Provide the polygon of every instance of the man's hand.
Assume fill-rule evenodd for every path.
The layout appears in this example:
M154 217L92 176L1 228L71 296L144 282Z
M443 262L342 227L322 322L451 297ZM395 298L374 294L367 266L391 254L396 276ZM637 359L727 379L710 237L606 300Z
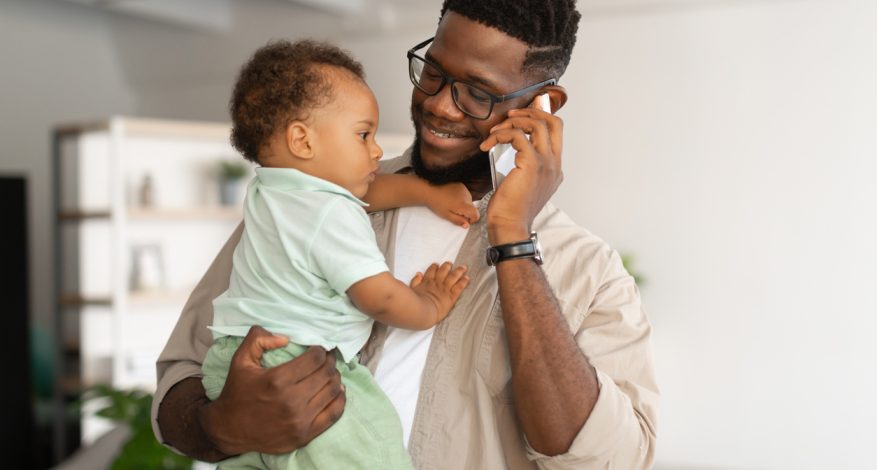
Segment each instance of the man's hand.
M201 408L199 419L204 431L217 449L227 455L237 455L245 452L256 451L275 454L288 452L303 446L328 428L342 415L345 403L345 396L335 362L335 356L319 347L312 346L305 353L289 362L270 368L264 368L259 361L264 351L284 346L288 342L286 338L274 335L260 327L253 327L233 356L227 380L220 395L216 400Z
M514 168L505 178L491 200L487 212L487 222L488 236L492 245L527 240L534 219L558 188L563 178L561 163L563 122L559 117L532 107L509 111L508 118L493 128L490 135L481 145L481 150L486 151L498 143L510 143L517 151ZM530 134L529 141L525 134Z

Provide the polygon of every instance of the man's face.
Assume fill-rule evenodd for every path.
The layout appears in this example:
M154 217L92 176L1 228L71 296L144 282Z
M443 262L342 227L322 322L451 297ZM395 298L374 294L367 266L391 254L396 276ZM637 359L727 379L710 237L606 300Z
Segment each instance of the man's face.
M422 177L435 182L460 181L468 183L479 180L489 182L489 166L485 152L480 152L479 145L489 134L490 129L505 119L510 109L526 106L533 96L527 96L496 104L487 120L477 120L463 113L454 103L449 86L445 85L435 96L429 96L414 87L411 110L416 136L416 148L412 157L415 169ZM468 82L496 95L504 95L529 85L528 79L521 70L528 47L525 43L498 30L481 24L449 10L440 22L435 39L424 53L425 58L438 66L451 77Z

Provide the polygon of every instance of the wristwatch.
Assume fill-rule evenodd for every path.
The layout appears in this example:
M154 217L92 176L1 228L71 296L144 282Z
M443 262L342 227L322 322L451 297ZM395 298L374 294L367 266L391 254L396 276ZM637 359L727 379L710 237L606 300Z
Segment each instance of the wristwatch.
M543 264L541 245L539 244L536 232L531 232L529 240L527 240L495 246L488 247L486 251L486 258L488 266L494 266L503 261L514 259L531 258L539 265Z

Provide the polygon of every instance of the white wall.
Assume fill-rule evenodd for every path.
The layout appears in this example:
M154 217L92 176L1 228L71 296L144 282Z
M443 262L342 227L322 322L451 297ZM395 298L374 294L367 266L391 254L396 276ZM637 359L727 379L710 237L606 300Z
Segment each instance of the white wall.
M0 3L0 129L0 173L27 175L29 191L29 224L31 271L31 304L34 324L50 330L54 309L52 236L54 224L52 205L51 129L56 123L82 119L93 119L116 113L127 113L131 111L132 99L119 67L107 16L60 2L5 0Z
M410 1L411 6L398 5L399 14L405 14L390 31L384 31L367 11L362 18L340 19L335 15L274 0L246 0L235 3L235 19L228 32L208 34L121 16L113 17L114 40L121 53L120 58L126 79L133 90L139 115L155 117L224 121L229 119L227 105L238 70L257 48L274 39L297 39L307 37L332 41L353 52L366 68L369 81L382 105L382 130L390 132L412 132L407 105L411 87L407 77L406 50L434 33L441 1L429 0ZM419 4L429 4L421 9L416 8Z
M619 249L635 254L635 266L648 278L642 293L655 328L654 345L663 400L659 423L658 458L661 468L856 469L868 467L875 440L877 381L871 372L876 358L877 304L873 295L877 281L877 158L877 5L873 1L826 1L726 2L709 7L607 10L583 19L573 64L563 80L573 95L566 110L565 184L555 198L573 217Z
M877 304L871 294L877 281L877 187L870 181L877 172L877 86L877 4L868 0L628 0L618 3L579 0L585 11L572 64L563 80L572 98L561 114L566 123L565 183L554 200L574 218L620 250L635 255L635 266L646 278L642 293L655 328L654 345L662 393L657 469L859 469L867 466L875 439L869 424L877 420L877 380L870 373L877 349L870 336L877 328ZM344 32L339 23L313 11L276 16L266 0L247 0L250 6L228 34L198 33L115 16L108 17L59 3L13 1L0 4L0 90L4 152L0 169L19 169L32 174L35 280L50 280L48 125L59 120L129 111L142 116L224 120L231 83L241 62L268 38L310 35L336 39L362 59L382 107L382 127L387 131L410 132L408 101L411 92L404 70L404 50L432 33L439 2L421 2L423 14L401 19L399 31L369 34ZM40 311L50 307L48 296L35 295Z

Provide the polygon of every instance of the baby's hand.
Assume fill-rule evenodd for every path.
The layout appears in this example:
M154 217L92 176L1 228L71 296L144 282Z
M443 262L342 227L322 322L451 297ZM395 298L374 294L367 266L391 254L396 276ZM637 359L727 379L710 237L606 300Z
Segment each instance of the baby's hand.
M471 195L466 187L461 183L450 183L450 184L431 186L430 196L426 205L437 215L447 220L464 228L468 228L470 224L475 222L479 219L480 215L472 200Z
M445 318L460 296L464 288L468 285L470 278L467 274L467 266L452 267L452 263L446 262L440 266L434 263L423 273L418 272L412 280L410 286L417 294L432 301L435 307L436 313L435 323L439 322Z

